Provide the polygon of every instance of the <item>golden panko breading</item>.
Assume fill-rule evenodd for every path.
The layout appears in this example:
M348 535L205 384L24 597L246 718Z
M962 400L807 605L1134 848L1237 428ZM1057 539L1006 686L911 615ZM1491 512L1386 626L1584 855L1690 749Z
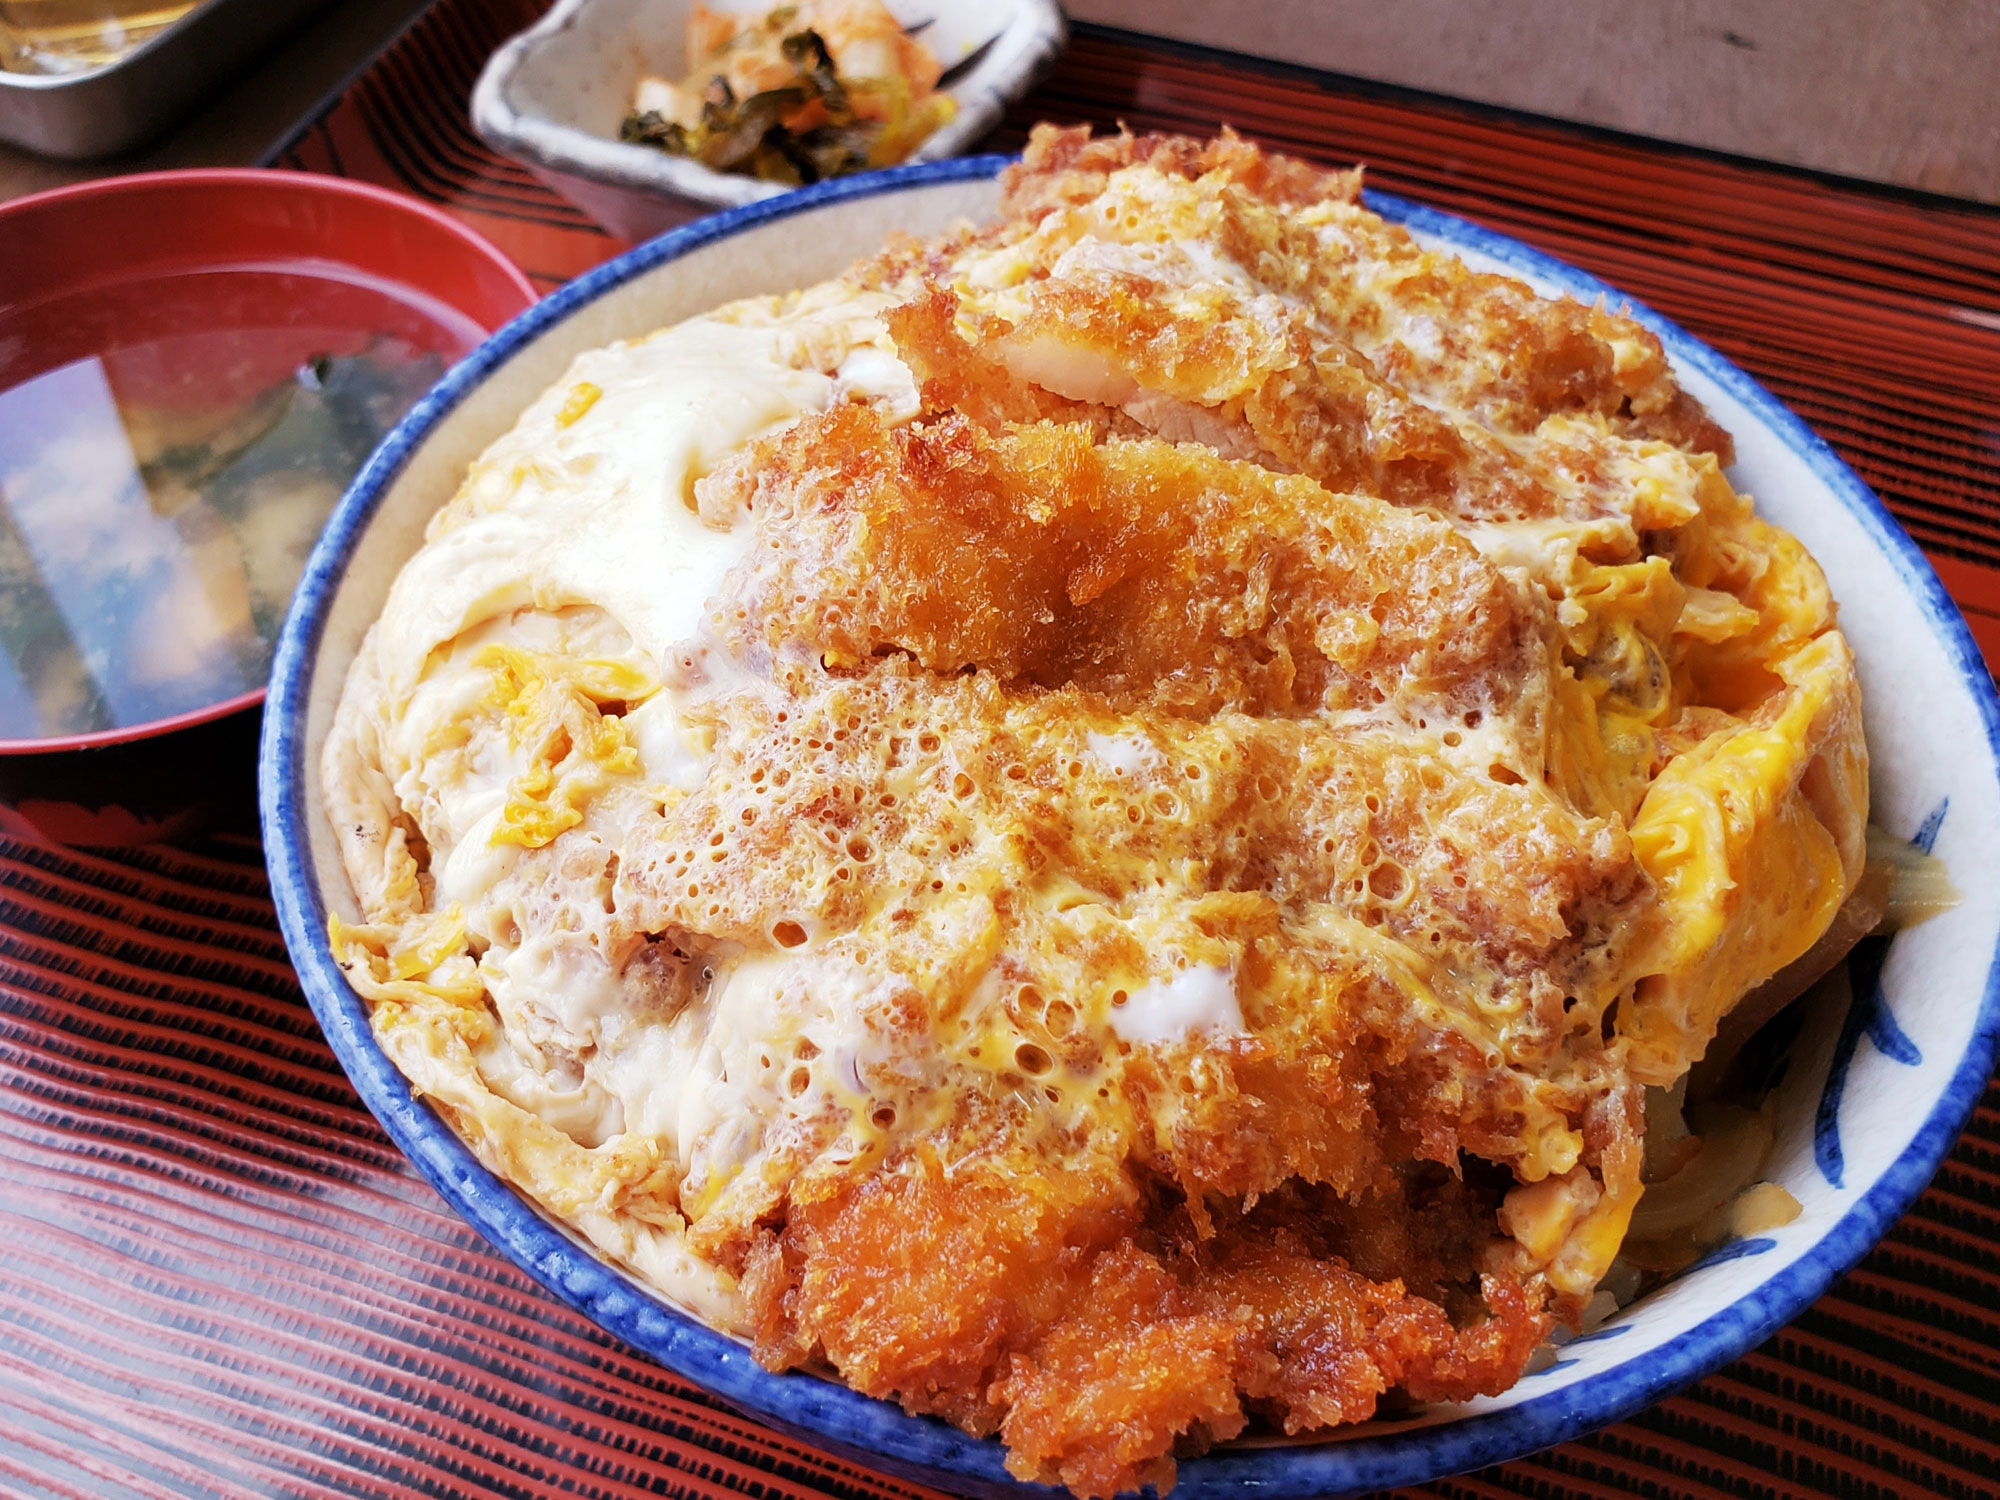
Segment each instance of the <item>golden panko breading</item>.
M1432 253L1361 205L1359 178L1269 156L1228 134L1211 143L1038 129L995 224L892 245L832 284L731 307L583 358L479 463L405 572L357 660L324 759L326 791L364 919L333 934L387 1050L490 1164L613 1258L782 1368L805 1367L1005 1442L1012 1472L1094 1497L1173 1482L1175 1460L1263 1423L1293 1434L1368 1419L1384 1397L1447 1402L1507 1390L1556 1324L1578 1322L1616 1259L1642 1192L1647 1091L1681 1080L1742 996L1815 947L1859 880L1868 797L1855 670L1819 568L1724 478L1729 445L1638 324Z
M1436 702L1440 714L1502 710L1540 659L1529 647L1532 610L1498 570L1443 521L1216 456L1199 445L1097 438L1085 425L976 425L955 412L899 429L867 407L846 406L754 446L705 486L703 506L747 507L756 519L764 568L741 595L751 628L773 652L798 643L843 666L899 651L935 674L978 668L1006 684L1069 685L1207 717L1232 708L1270 716L1372 706L1398 694Z

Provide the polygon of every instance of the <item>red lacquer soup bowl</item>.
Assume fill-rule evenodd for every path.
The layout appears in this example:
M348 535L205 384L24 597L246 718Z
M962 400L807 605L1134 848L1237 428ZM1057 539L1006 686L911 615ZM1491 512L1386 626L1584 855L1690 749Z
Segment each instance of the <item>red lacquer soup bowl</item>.
M411 198L343 179L261 170L206 170L130 176L66 188L0 206L0 831L79 845L121 844L176 837L248 808L270 652L306 558L336 501L384 434L476 344L536 300L532 285L496 248L448 216Z

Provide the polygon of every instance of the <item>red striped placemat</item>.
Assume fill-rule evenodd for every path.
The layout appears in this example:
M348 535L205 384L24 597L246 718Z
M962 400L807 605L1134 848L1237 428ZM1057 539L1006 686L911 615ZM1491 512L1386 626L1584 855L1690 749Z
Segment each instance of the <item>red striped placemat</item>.
M276 933L255 842L223 839L201 849L75 855L0 840L0 1494L30 1496L741 1496L897 1500L926 1493L805 1449L717 1406L544 1294L459 1221L415 1174L355 1099L303 1003ZM1862 471L1937 561L1992 656L2000 656L2000 215L1521 122L1089 32L1008 126L1003 146L1039 117L1208 132L1224 121L1281 148L1326 161L1367 160L1377 185L1473 217L1595 270L1705 337L1764 379ZM1541 1455L1422 1491L1464 1497L1995 1495L2000 1482L2000 1095L1993 1093L1914 1212L1835 1291L1761 1349L1633 1420ZM549 287L623 248L471 136L463 99L490 48L542 9L534 0L445 0L284 156L284 163L382 180L451 206Z

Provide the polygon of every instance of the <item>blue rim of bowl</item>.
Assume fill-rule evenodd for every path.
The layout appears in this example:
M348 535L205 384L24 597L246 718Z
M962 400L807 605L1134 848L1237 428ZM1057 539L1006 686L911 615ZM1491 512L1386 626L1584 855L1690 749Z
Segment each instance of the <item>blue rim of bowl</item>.
M313 878L304 802L303 728L313 660L342 570L385 493L429 431L490 373L536 336L611 290L701 247L759 225L822 207L918 187L992 177L1010 158L987 156L907 166L828 183L724 212L659 237L589 272L514 320L452 370L385 440L340 503L307 565L274 658L260 764L260 802L275 906L309 1003L359 1094L401 1149L455 1209L539 1283L606 1329L727 1403L871 1466L961 1492L1021 1496L1064 1492L1011 1479L1000 1446L814 1376L766 1372L742 1344L662 1302L554 1226L480 1163L375 1044L364 1003L347 984L326 943L326 911ZM1931 1113L1905 1150L1807 1252L1739 1299L1637 1359L1550 1394L1435 1426L1314 1446L1219 1451L1181 1463L1177 1494L1187 1500L1328 1496L1414 1484L1517 1457L1616 1421L1744 1353L1799 1314L1883 1235L1931 1179L1984 1090L2000 1040L2000 952L1995 952L1968 1047ZM1390 195L1369 193L1368 205L1386 218L1589 300L1602 296L1657 333L1677 367L1699 370L1779 435L1859 521L1920 604L1979 707L1994 771L2000 775L2000 696L1963 618L1927 560L1878 499L1835 453L1756 381L1700 341L1604 282L1489 229Z

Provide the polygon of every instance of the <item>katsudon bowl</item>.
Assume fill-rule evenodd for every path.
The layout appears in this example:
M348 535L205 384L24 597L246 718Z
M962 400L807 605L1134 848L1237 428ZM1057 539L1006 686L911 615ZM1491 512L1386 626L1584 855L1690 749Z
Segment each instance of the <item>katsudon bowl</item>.
M1728 477L1824 564L1861 666L1876 822L1940 858L1962 897L1953 910L1856 950L1847 985L1823 985L1808 999L1774 1093L1776 1145L1767 1171L1802 1207L1793 1222L1730 1243L1556 1352L1503 1396L1397 1412L1314 1442L1245 1439L1180 1464L1182 1497L1338 1495L1414 1483L1517 1456L1618 1419L1749 1350L1810 1304L1896 1221L1938 1167L1985 1085L2000 1030L2000 893L1989 852L2000 838L2000 702L1964 622L1913 543L1836 455L1749 377L1663 319L1631 309L1662 338L1680 380L1734 436L1738 458ZM1001 1447L807 1373L767 1373L744 1344L693 1319L587 1248L487 1171L384 1055L328 944L328 918L357 915L320 795L319 758L349 665L399 570L473 459L584 350L677 321L732 299L804 286L834 275L896 229L924 235L996 209L998 157L908 167L833 183L720 215L647 244L587 275L517 319L442 382L398 427L346 496L309 563L276 654L261 762L262 814L278 915L313 1009L360 1094L418 1168L471 1224L557 1296L715 1396L781 1429L866 1464L955 1493L997 1497L1030 1489L1007 1476ZM1426 242L1550 292L1630 304L1601 282L1489 231L1379 194L1370 205Z

